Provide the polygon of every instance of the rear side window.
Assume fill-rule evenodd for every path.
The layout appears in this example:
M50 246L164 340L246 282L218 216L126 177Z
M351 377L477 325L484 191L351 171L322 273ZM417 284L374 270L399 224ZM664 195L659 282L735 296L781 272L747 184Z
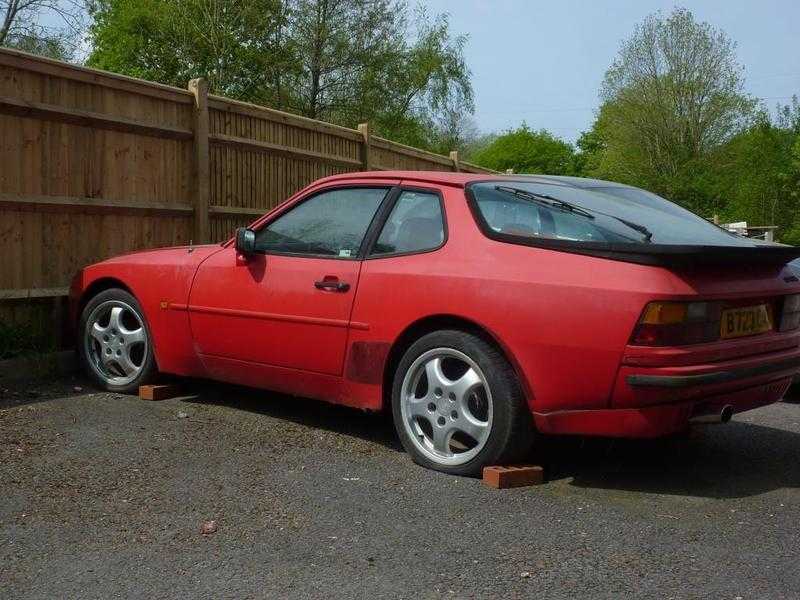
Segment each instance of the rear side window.
M527 181L511 181L499 180L472 184L469 188L487 233L531 239L539 238L583 243L592 242L619 244L703 245L726 246L752 246L750 242L724 231L695 214L654 194L634 188L610 187L587 189L562 184Z
M356 257L368 228L387 192L388 188L347 188L322 192L301 203L276 219L256 234L256 250L268 253L282 253L345 258Z
M402 192L383 228L371 254L373 256L404 253L421 252L438 248L444 241L445 236L443 215L439 195L432 193L406 190Z

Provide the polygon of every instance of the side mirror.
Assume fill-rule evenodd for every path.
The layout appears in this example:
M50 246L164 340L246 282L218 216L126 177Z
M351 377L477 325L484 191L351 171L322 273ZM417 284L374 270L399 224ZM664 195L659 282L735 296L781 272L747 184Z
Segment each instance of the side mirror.
M245 256L251 255L256 252L255 245L256 238L255 233L252 229L241 227L236 230L235 243L235 248L238 253Z

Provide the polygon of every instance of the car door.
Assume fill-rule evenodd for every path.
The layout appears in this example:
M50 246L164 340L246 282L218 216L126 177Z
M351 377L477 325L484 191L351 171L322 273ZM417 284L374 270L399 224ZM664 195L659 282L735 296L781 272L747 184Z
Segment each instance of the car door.
M330 375L342 374L352 307L361 267L361 249L369 228L391 188L391 184L370 184L321 189L293 204L256 230L256 253L246 257L239 256L232 245L206 260L199 268L191 291L189 308L192 330L198 352L209 365L219 358Z

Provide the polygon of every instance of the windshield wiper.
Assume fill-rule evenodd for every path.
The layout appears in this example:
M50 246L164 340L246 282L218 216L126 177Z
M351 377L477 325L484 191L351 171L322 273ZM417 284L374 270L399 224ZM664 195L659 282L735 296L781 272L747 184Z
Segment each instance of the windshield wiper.
M581 207L562 200L549 195L533 192L519 188L507 186L495 186L496 190L535 201L545 205L576 213L591 219L596 218L591 213Z
M652 232L645 226L604 212L585 208L567 202L549 195L533 192L519 188L508 186L495 186L496 190L532 200L539 203L569 211L586 217L592 219L596 218L591 213L599 214L614 219L644 236L645 243L650 243L653 236Z
M632 222L622 218L611 215L606 215L617 220L632 229L640 233L644 236L646 244L647 243L651 242L653 235L649 229L643 225Z

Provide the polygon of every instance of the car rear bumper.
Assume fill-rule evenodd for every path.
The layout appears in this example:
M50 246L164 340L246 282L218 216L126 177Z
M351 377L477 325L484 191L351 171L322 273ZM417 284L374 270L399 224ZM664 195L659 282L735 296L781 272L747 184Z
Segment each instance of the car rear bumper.
M693 417L719 413L723 407L730 405L734 414L779 401L800 369L800 352L795 335L781 337L773 336L769 343L769 351L747 356L729 356L721 360L718 351L715 358L699 364L690 362L691 356L683 355L677 360L675 355L649 354L637 348L637 355L620 366L607 408L558 411L534 414L537 428L544 433L593 435L621 437L655 437L677 432L686 428ZM708 354L709 347L698 350Z
M659 437L686 430L692 417L720 413L725 406L731 406L735 413L741 412L773 403L781 399L792 380L792 376L785 375L768 382L720 394L675 403L643 407L559 411L548 413L534 413L537 430L547 434L569 434L637 438Z
M657 405L672 404L737 393L742 390L794 376L800 371L800 347L795 345L790 348L749 356L703 363L674 366L647 366L624 364L619 369L611 398L611 408L640 408Z

